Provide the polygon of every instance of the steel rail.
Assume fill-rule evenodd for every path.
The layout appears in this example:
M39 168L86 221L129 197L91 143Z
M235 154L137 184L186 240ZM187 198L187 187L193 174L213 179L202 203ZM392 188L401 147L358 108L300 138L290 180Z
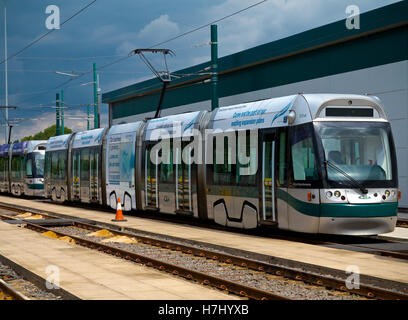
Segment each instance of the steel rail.
M106 227L102 227L81 222L74 222L74 226L94 231L105 229L115 234L133 237L142 243L170 250L178 251L200 257L210 259L217 260L220 262L231 264L253 270L264 272L297 280L342 291L363 295L369 298L380 297L383 299L397 298L393 294L386 290L382 290L367 286L363 286L359 289L347 289L344 280L342 280L315 274L309 272L301 271L256 261L252 259L230 255L225 253L217 252L163 240L137 235L130 232L119 231ZM408 299L408 295L403 295L399 298Z
M398 219L397 222L397 227L399 227L408 228L408 220L406 219Z
M155 215L150 215L148 211L136 211L137 214L136 218L145 218L147 219L173 223L180 223L203 228L240 234L261 236L269 238L292 241L296 241L304 243L317 245L322 244L337 244L346 245L341 242L331 242L310 238L309 235L302 235L303 238L293 236L285 234L270 234L271 229L253 231L253 229L240 229L228 227L212 223L210 220L206 221L201 220L187 216L177 216L164 214L155 212ZM112 213L112 209L108 207L104 207L100 205L86 203L72 202L68 205L75 207L95 211L101 211L105 213ZM356 241L365 241L374 239L376 238L368 238L371 236L354 236L332 235L334 237L352 237L356 239ZM67 204L42 200L41 203L56 205L63 207L67 207ZM389 239L386 240L382 239L380 240L389 243L395 243L399 242ZM12 205L0 201L0 208L1 204L8 205ZM408 226L408 220L401 220L402 223L406 222ZM279 231L283 231L285 230L273 229L274 232ZM51 214L55 213L43 210ZM28 210L36 210L34 209L25 208ZM70 216L65 214L59 214L63 215Z
M30 300L30 299L8 284L4 281L5 280L0 279L0 293L1 291L3 292L8 296L12 298L12 300Z
M280 295L274 294L270 292L258 289L217 277L212 276L207 274L182 267L163 261L125 250L112 246L85 239L62 232L56 231L50 228L41 226L28 222L24 222L25 226L29 229L39 232L45 232L49 231L53 232L60 237L67 236L74 240L76 244L93 249L104 252L108 254L148 266L163 271L210 286L233 293L237 295L247 297L251 299L262 300L291 300L291 299ZM0 214L3 219L20 220L11 216Z

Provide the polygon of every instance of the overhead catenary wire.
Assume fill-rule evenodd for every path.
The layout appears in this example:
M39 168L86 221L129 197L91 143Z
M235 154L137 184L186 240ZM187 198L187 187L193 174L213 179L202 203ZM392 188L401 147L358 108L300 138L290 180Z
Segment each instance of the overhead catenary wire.
M201 26L191 30L183 33L164 41L157 43L150 47L151 48L157 47L167 43L175 40L179 38L187 35L202 29L226 19L236 15L250 9L263 3L269 0L263 0L256 3L242 9L238 11L232 13L228 15L213 21Z
M169 39L153 45L148 48L153 48L162 44L167 43L179 38L197 31L209 26L212 24L219 22L233 16L250 9L263 3L268 0L263 0L256 3L228 15L210 22L178 35ZM103 69L107 68L111 66L127 59L133 55L129 55L127 56L123 56L118 59L103 65L98 68L98 72ZM88 71L81 74L74 79L69 79L63 83L54 88L49 90L48 92L53 91L60 88L64 86L73 80L76 80L88 74L92 73L92 71Z
M43 39L53 32L56 29L51 29L51 30L47 32L31 42L27 45L21 49L10 56L6 56L0 63L0 65L1 65L17 56ZM98 0L92 0L92 1L83 7L61 23L60 26L62 26L84 11L96 2ZM2 114L4 119L7 124L9 123L2 109Z
M8 69L8 72L20 72L39 73L55 73L55 70L48 70L42 69L44 70L38 69ZM121 71L101 71L101 73L120 74L151 74L148 72L139 72ZM65 72L70 72L77 75L83 73L88 72L88 70L74 70L70 71L62 71ZM5 70L0 70L0 72L5 72Z
M24 56L16 57L16 59L27 60L47 60L45 61L53 60L70 61L89 60L102 59L122 57L127 57L127 55L110 55L108 56L95 56L75 57L51 57L53 56L46 57L40 56L32 57Z
M18 55L43 39L56 30L52 29L47 32L31 42L27 45L21 49L10 56L4 58L0 63L0 65L12 59ZM92 0L92 1L75 13L67 19L60 24L60 28L62 26L87 9L89 7L94 4L97 0Z
M152 45L148 48L153 48L180 38L205 28L211 25L219 22L241 13L265 2L269 0L263 0L258 2L239 10L215 20L175 36L163 41ZM63 87L68 88L71 81L76 80L88 74L92 73L92 71L88 71L78 75L78 77L68 79L68 80L45 92L48 93L54 91ZM123 61L131 57L132 55L124 56L111 62L105 64L98 68L98 72L101 70ZM94 3L97 0L93 0L93 1L83 8L73 16L66 20L61 25L65 23ZM23 50L20 51L13 55L13 57L22 52ZM19 103L21 103L26 101L30 99L26 99ZM44 34L41 38L45 37ZM40 39L35 40L38 42ZM34 45L33 43L28 46ZM26 46L24 50L28 47ZM49 32L46 35L47 35L51 32Z

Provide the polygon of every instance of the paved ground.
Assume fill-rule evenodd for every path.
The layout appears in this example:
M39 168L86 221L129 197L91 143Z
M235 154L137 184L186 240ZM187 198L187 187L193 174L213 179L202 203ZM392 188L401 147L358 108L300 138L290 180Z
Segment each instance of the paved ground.
M93 250L44 236L36 232L0 221L0 254L40 276L45 279L49 276L46 272L47 266L58 266L60 274L60 287L82 299L137 299L168 300L211 299L217 300L224 299L238 299L219 291L171 275Z

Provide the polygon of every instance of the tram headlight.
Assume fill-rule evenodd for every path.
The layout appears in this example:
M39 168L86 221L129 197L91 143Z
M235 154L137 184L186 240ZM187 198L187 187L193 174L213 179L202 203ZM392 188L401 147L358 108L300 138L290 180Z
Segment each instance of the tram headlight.
M290 110L287 116L287 117L289 124L292 124L295 120L296 116L296 112L294 110Z
M385 196L388 197L390 196L390 191L388 190L385 191Z
M327 191L326 193L326 197L329 198L330 198L334 195L333 194L331 191Z
M334 192L334 196L338 198L339 196L340 198L341 192L337 190Z

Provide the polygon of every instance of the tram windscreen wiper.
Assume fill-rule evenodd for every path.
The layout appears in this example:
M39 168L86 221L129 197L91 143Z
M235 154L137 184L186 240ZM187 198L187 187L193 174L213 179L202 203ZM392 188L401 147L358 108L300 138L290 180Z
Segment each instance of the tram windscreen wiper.
M326 167L326 169L328 165L343 175L356 185L361 191L363 194L367 194L368 192L368 190L361 184L356 180L349 175L340 168L330 161L329 160L325 160Z

